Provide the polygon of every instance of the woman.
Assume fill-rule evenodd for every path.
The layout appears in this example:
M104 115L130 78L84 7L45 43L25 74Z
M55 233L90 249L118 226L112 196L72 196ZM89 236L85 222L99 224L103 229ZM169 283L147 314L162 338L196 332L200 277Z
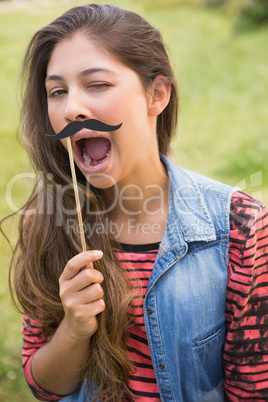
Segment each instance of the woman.
M265 320L267 316L267 214L261 203L236 189L179 168L167 158L171 139L176 127L178 103L177 88L160 33L137 14L109 5L93 4L72 9L36 33L30 43L25 57L24 72L26 83L22 111L22 131L29 156L41 178L26 205L27 215L21 220L20 233L13 273L16 293L24 313L24 336L23 361L26 378L36 397L42 400L89 401L94 400L189 401L264 400L268 398L266 379L267 365ZM71 186L71 176L65 139L51 142L49 136L59 132L74 121L85 122L93 119L120 127L117 131L103 132L83 128L71 137L81 195L84 227L88 251L81 252L79 229L75 216L75 200Z

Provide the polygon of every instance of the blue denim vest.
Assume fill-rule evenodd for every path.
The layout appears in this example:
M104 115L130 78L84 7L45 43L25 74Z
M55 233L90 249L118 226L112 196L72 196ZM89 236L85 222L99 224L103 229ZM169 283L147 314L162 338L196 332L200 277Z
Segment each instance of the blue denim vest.
M224 401L222 354L226 334L225 317L225 308L229 246L229 219L231 196L236 189L194 173L183 170L165 157L161 157L168 171L170 183L170 200L167 229L161 243L152 274L150 278L144 303L144 319L154 368L161 398L165 402L219 402ZM85 398L84 384L78 391L62 400L66 402L82 402L93 400L89 389L89 399Z

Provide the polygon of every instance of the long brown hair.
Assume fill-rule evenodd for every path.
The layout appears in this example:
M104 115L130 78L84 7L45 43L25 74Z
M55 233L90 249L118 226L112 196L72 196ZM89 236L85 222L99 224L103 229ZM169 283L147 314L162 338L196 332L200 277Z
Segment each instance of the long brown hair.
M34 168L38 174L38 181L24 209L36 212L29 215L26 220L22 215L20 222L20 234L13 259L10 280L23 311L41 323L43 333L48 337L53 335L56 326L62 319L64 314L59 294L58 280L67 261L80 251L79 233L68 230L69 211L75 210L75 199L70 186L72 182L67 152L59 141L49 141L44 134L54 134L48 118L45 85L46 69L53 50L62 39L81 32L104 48L137 73L144 87L148 88L158 74L165 75L171 84L171 100L157 120L157 133L159 152L167 155L177 122L178 100L176 85L166 50L159 31L135 13L110 5L92 4L71 9L47 26L39 30L33 37L27 49L22 72L22 80L24 87L24 94L21 113L21 130L23 141ZM109 401L119 401L124 393L129 393L127 385L130 372L133 368L126 354L126 345L129 325L128 310L132 295L131 287L113 254L113 244L107 232L103 231L98 234L87 238L88 249L101 249L105 255L101 260L93 265L103 273L105 279L103 284L106 309L99 316L99 326L91 341L90 353L83 371L84 378L88 378L99 387L94 399L108 397ZM104 226L106 202L101 191L88 186L81 172L77 170L78 179L83 200L83 217L85 225L94 228L97 223Z

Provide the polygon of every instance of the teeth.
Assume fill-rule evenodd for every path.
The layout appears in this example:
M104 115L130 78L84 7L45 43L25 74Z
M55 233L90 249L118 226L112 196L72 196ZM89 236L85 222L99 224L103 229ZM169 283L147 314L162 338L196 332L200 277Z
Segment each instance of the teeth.
M92 166L92 160L86 153L84 149L83 153L83 157L84 163L86 166L95 168L99 166L101 163L103 159L96 165ZM110 152L110 150L109 150L106 155L104 159L109 156Z
M89 164L93 161L92 160L85 152L84 150L83 155L83 157L85 165L89 167L92 166Z

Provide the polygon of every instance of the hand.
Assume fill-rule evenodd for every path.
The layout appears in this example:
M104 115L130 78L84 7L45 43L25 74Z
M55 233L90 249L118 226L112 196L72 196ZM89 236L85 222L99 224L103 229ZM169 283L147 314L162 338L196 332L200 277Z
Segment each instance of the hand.
M78 340L89 339L97 329L98 325L96 316L105 309L105 304L103 298L103 291L101 284L104 278L102 274L93 268L92 262L98 260L103 256L102 251L86 251L79 254L69 260L62 274L59 279L60 292L60 296L63 306L65 314L64 318L67 330L69 330L71 336Z

